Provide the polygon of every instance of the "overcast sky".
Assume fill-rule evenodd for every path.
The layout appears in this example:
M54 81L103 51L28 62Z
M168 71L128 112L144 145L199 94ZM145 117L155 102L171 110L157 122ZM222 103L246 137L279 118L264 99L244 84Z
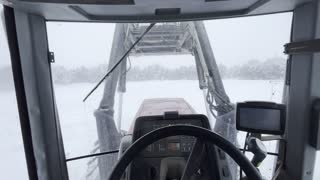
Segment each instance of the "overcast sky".
M289 41L291 22L291 13L282 14L230 19L205 21L206 29L216 58L219 63L229 66L246 62L253 59L262 60L274 57L285 57L283 53L283 45ZM50 50L55 52L56 64L65 66L69 68L83 66L94 66L105 63L108 61L115 24L91 23L73 23L49 22L47 26L49 41L49 46ZM131 58L135 65L140 62L147 65L151 62L155 62L163 65L174 66L178 63L181 64L183 63L188 64L193 62L193 57L184 55L185 56L168 56ZM0 23L0 67L9 64L9 56L5 39L3 27Z

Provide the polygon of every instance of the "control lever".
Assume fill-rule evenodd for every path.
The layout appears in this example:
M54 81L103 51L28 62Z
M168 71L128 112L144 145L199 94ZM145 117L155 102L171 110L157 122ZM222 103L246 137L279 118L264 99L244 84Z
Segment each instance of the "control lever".
M257 169L265 158L266 158L267 154L267 150L265 146L261 140L255 137L248 137L246 141L248 147L248 151L252 152L254 155L251 161L252 165L253 164ZM248 178L247 177L243 177L239 179L242 180L248 180Z
M259 166L266 157L267 155L267 150L265 146L261 140L257 138L253 137L249 137L247 140L248 150L254 154L254 156L251 161L251 162L255 167L259 167Z

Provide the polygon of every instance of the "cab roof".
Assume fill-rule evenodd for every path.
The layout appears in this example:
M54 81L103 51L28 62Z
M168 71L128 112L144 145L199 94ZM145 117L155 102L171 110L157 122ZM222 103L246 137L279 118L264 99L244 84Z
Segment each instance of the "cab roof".
M43 16L46 20L53 21L92 21L115 22L155 22L176 21L199 20L223 18L249 16L293 11L295 7L303 5L305 3L313 0L0 0L0 3L35 14Z

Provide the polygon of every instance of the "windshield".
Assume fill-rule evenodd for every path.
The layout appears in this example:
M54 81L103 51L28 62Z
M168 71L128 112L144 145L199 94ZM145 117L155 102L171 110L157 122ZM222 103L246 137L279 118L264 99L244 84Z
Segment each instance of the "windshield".
M135 119L142 115L161 115L165 111L177 110L182 114L197 113L206 115L209 119L212 129L222 116L232 112L235 103L245 101L271 101L281 103L285 72L286 58L283 54L283 44L289 42L292 13L199 22L157 23L153 28L96 90L85 102L81 102L101 79L118 61L146 29L149 24L121 24L47 22L50 51L55 53L55 61L52 65L53 81L64 143L70 179L102 179L101 161L115 162L117 158L117 153L76 160L71 159L75 157L102 152L117 150L120 142L118 135L113 132L119 132L120 136L130 134ZM271 180L276 156L269 155L259 169L267 179ZM225 137L242 148L246 133L233 131L237 136L236 140ZM276 153L276 141L264 142L269 152ZM141 111L149 104L166 104L165 108L161 105L157 106L153 105L150 111ZM228 132L217 132L228 137ZM115 163L110 163L107 168L111 168ZM249 158L253 157L248 153Z

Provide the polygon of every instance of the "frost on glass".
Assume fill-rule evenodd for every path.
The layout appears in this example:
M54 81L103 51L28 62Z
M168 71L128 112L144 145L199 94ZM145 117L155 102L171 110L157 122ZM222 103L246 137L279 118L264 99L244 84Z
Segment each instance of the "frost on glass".
M235 131L234 112L230 112L221 116L216 119L210 114L205 97L206 90L201 91L193 54L173 55L162 54L158 55L138 56L129 55L125 68L119 69L117 73L126 74L126 80L123 87L112 85L108 86L104 83L83 103L83 99L110 67L111 52L116 24L76 23L48 22L48 35L50 50L54 52L56 61L52 66L52 73L65 150L67 158L100 152L97 131L101 126L97 122L97 118L110 120L112 115L114 120L105 123L109 144L114 144L103 151L111 150L119 144L118 137L111 137L117 130L122 135L129 132L138 113L140 105L147 99L172 98L182 98L191 105L195 112L209 116L214 131L218 132L235 144L243 145L245 133ZM290 22L290 14L231 19L227 20L205 21L204 24L208 33L209 39L222 79L225 91L233 105L237 102L252 100L270 101L281 102L286 58L282 53L282 45L288 41L290 32ZM95 179L100 177L97 157L68 162L68 167L70 179ZM274 157L268 157L261 165L260 170L267 179L271 179L274 161ZM274 151L275 142L266 142L269 151ZM108 161L113 162L116 157L108 156ZM111 90L116 92L114 96L107 95ZM274 38L270 38L271 33Z

